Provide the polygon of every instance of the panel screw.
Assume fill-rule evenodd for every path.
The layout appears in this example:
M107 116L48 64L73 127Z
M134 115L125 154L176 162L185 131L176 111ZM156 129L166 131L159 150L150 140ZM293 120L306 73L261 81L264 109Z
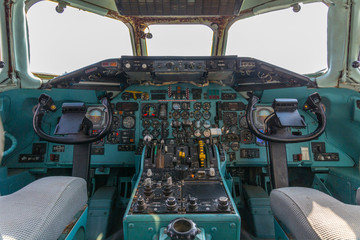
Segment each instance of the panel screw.
M149 227L148 230L148 232L153 232L153 228L151 227Z
M230 228L235 228L236 226L236 224L234 223L230 223Z
M134 228L134 224L133 223L129 223L128 226L130 228Z
M212 227L211 230L213 232L217 232L217 228L216 227Z

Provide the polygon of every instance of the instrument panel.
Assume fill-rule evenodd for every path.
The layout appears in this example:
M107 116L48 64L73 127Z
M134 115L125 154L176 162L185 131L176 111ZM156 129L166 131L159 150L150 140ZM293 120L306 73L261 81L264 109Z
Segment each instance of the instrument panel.
M144 86L134 85L129 87L111 100L113 115L113 119L110 133L103 139L92 144L92 151L91 162L93 166L133 166L135 159L141 157L144 141L160 141L164 139L173 139L178 144L185 144L194 140L203 140L205 144L215 144L219 149L223 149L226 153L223 158L228 166L267 166L268 162L266 150L266 143L252 134L248 127L246 115L247 100L232 88L215 84L210 84L204 87L197 87L191 84L176 84L160 86ZM338 166L340 160L343 165L352 166L353 161L337 147L326 142L325 135L313 142L287 144L287 157L289 166ZM43 142L39 141L34 143L32 147L21 153L13 167L25 165L22 163L29 163L29 167L42 167L45 163L47 167L63 167L72 165L73 146ZM87 104L88 109L86 115L88 119L92 121L94 134L103 127L105 117L104 106L98 104ZM264 121L273 111L270 102L261 102L254 112L255 126L264 131ZM305 134L317 127L311 115L300 110L299 111L309 125L304 129L290 129L294 135ZM57 123L55 116L43 125L49 127L48 132L53 131ZM314 145L325 145L319 152ZM308 158L302 159L303 152L308 152ZM335 156L328 159L328 155Z

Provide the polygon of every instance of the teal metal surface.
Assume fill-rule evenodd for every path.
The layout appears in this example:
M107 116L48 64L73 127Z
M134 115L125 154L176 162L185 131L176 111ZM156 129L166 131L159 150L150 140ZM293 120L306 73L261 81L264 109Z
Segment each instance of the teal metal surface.
M7 195L15 192L24 187L35 180L35 177L27 170L22 169L14 170L10 170L9 171L7 167L0 167L0 196Z
M196 236L194 240L210 240L212 239L211 235L205 233L205 229L201 228L200 229L201 232L198 234ZM153 240L172 240L167 235L165 232L165 229L167 228L161 228L160 231L160 236L158 237L155 235L153 238Z
M83 236L79 236L78 232L79 230L82 231L82 230L86 231L87 225L87 221L88 209L86 206L86 208L83 212L80 217L71 230L68 235L65 239L66 240L85 240L85 238L80 238Z
M89 202L87 224L86 235L86 239L93 240L99 239L104 239L107 235L109 227L109 222L111 222L111 215L112 209L114 205L115 194L116 188L114 187L100 187L91 198Z
M244 185L244 195L246 203L246 208L241 212L244 212L243 219L247 219L247 223L251 225L250 226L255 234L256 237L261 238L274 238L275 236L273 219L273 215L271 210L269 197L261 186Z
M275 235L275 239L278 240L289 240L289 238L285 232L282 228L280 224L278 223L276 219L274 219L274 223Z

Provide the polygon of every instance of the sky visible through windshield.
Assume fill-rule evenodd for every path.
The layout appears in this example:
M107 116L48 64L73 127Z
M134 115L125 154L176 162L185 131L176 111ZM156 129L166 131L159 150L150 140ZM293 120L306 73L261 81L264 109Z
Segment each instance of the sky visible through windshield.
M36 4L29 10L28 15L30 46L30 69L34 72L62 74L108 58L115 58L125 55L132 55L132 51L128 28L121 22L69 7L62 14L58 14L55 10L56 3L44 1ZM226 54L248 57L253 57L299 73L309 73L318 71L326 68L326 48L326 23L327 7L320 3L302 5L302 9L298 14L289 9L264 14L236 22L230 29ZM181 25L173 26L151 25L149 29L153 35L153 39L147 39L149 55L154 56L158 55L163 56L211 56L212 32L209 27L198 25Z

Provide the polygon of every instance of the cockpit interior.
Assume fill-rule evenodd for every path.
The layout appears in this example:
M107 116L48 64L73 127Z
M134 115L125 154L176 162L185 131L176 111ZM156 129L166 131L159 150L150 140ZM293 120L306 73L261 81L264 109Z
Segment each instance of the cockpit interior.
M359 53L360 39L352 40L360 35L360 1L355 0L343 7L346 1L321 1L329 8L328 53L329 69L325 72L309 75L297 73L258 58L225 54L226 32L233 22L268 11L291 8L295 11L300 2L308 3L317 1L250 1L246 0L212 1L140 1L110 0L55 1L59 13L65 7L74 7L122 21L129 26L134 56L126 55L105 59L60 75L48 76L28 72L28 42L20 38L26 35L26 12L38 1L0 0L1 38L0 104L2 159L0 163L0 239L72 239L181 240L298 239L359 239L360 195L359 149L360 121L359 69L360 58L354 58L354 52ZM214 32L211 56L148 56L145 42L149 35L147 28L152 24L170 24L192 22L213 26ZM341 55L335 46L340 40L334 36L348 30L349 39L341 43L345 53ZM334 23L334 17L350 18L346 29Z

